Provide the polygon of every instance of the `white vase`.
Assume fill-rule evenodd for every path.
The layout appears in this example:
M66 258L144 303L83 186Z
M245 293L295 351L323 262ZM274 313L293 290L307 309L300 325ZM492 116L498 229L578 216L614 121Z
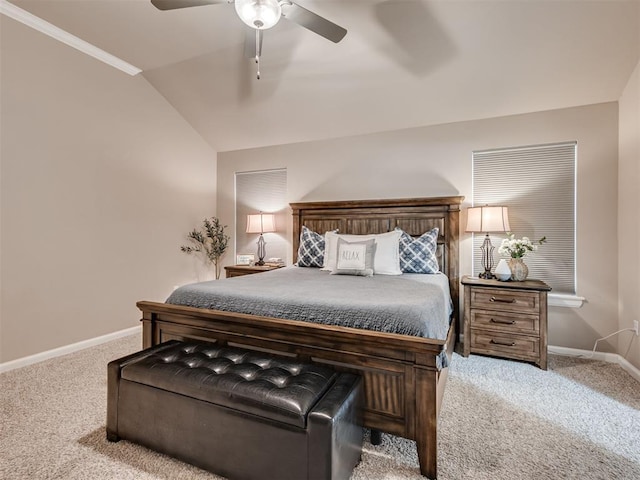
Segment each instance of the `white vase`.
M510 267L505 259L500 259L495 269L494 273L497 279L501 281L508 281L511 277L512 273Z

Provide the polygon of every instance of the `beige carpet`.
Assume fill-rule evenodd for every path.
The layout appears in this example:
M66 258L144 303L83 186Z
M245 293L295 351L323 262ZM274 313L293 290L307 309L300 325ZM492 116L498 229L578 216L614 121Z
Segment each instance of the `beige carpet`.
M440 420L439 457L439 479L604 479L640 479L640 384L618 366L600 362L551 356L549 371L544 372L531 365L477 356L465 358L456 355L453 360ZM219 477L125 441L114 444L106 442L104 432L106 405L106 365L109 361L139 349L140 338L132 336L52 360L1 374L0 479L139 479L215 479ZM374 447L365 441L363 457L352 478L359 480L381 479L390 480L420 479L414 442L383 434L383 445Z

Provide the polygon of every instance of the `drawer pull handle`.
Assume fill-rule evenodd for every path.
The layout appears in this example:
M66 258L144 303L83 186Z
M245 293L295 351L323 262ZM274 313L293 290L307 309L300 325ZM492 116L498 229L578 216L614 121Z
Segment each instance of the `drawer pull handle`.
M491 318L490 321L492 323L500 324L511 325L515 324L515 320L497 320L493 318Z
M493 344L498 345L511 347L515 346L515 342L502 342L491 339L490 343Z
M490 298L490 302L509 303L515 303L517 299L513 298L508 298L510 299L502 298L498 298L493 296Z

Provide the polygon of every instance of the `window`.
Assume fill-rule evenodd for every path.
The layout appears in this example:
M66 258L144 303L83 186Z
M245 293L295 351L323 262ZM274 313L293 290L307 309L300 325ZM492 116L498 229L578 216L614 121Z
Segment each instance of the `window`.
M575 273L575 215L577 142L499 149L473 152L473 205L501 205L509 207L509 219L512 232L517 237L527 236L533 241L546 236L547 241L537 252L526 257L530 277L543 280L550 285L555 293L572 295L576 294ZM479 247L483 240L483 235L475 235L474 240L474 275L482 271ZM492 242L496 248L495 255L498 259L497 249L504 236L492 235Z
M287 224L287 174L286 169L245 172L236 172L235 177L235 199L236 213L235 246L236 254L252 253L256 255L258 235L246 233L247 221L247 215L262 212L275 214L276 226L276 233L264 233L266 245L266 259L276 257L286 260L287 256L286 228Z

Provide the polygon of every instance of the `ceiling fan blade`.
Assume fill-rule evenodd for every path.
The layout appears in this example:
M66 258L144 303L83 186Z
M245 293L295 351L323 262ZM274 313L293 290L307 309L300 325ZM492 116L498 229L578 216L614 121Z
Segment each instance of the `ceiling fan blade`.
M151 2L157 9L162 10L170 10L177 9L200 6L216 4L229 3L228 0L151 0Z
M263 40L263 31L254 29L247 27L245 30L244 55L248 58L255 58L256 56L260 57L262 48ZM258 41L256 45L256 35L258 35Z
M346 35L347 30L332 22L292 2L284 2L282 5L282 16L296 23L337 44Z

